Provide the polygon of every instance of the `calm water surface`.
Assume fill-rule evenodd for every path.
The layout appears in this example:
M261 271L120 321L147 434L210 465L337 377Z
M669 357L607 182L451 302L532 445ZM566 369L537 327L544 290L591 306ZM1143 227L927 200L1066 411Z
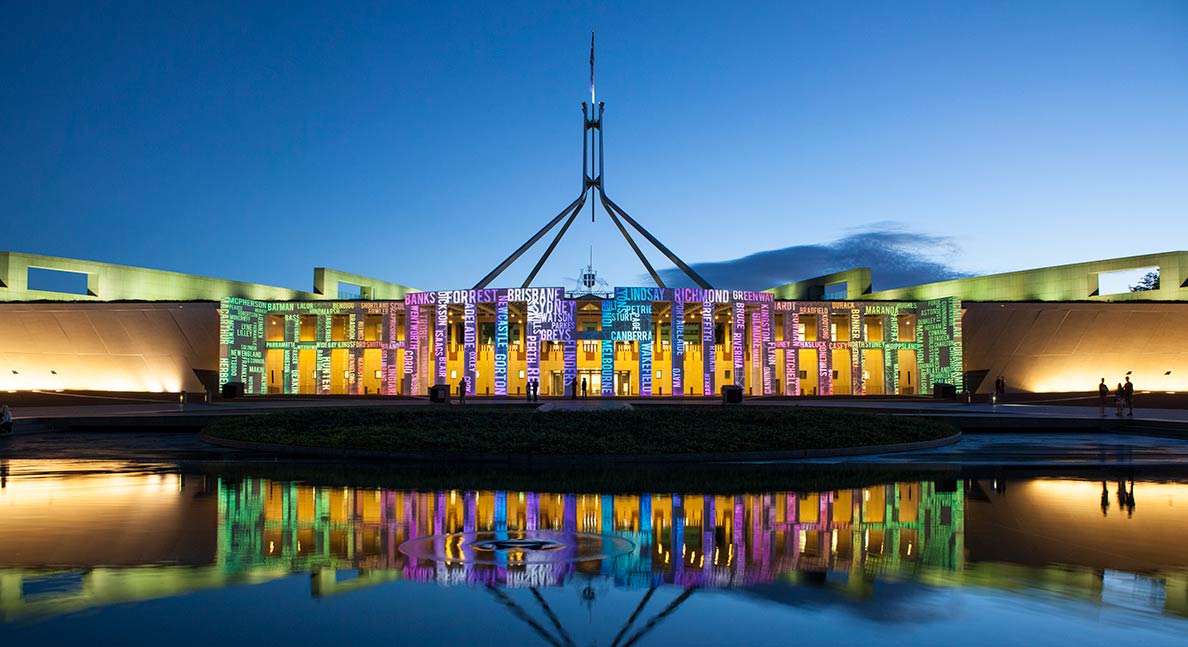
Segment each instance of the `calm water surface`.
M90 461L0 460L0 638L4 643L233 644L669 645L790 644L808 641L955 644L1036 643L1188 644L1188 480L1146 478L1094 480L1055 477L1003 480L878 481L817 491L624 493L443 489L401 490L346 486L325 477L291 480L303 468L292 465L281 479L273 469L185 470L175 465Z

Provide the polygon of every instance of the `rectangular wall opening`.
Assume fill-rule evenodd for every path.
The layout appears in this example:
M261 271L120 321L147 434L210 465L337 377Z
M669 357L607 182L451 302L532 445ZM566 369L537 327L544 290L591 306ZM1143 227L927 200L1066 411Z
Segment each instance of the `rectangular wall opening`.
M1159 288L1159 267L1138 268L1099 273L1097 296L1104 296L1149 291Z
M366 286L362 286L350 283L338 281L338 299L347 300L370 300L371 296L371 288Z
M845 281L824 285L823 296L824 300L830 301L833 300L846 300L848 293L848 283Z
M90 275L86 273L44 268L29 267L27 275L27 286L29 290L33 290L85 296L96 296L91 290L89 285Z

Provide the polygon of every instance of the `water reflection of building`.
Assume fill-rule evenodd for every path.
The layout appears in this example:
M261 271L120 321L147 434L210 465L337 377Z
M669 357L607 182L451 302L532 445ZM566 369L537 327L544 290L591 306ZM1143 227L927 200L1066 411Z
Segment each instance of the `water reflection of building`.
M618 495L477 491L418 492L306 485L260 479L231 482L180 474L168 466L129 470L127 465L0 460L8 475L0 486L0 621L49 615L310 573L312 595L331 595L397 579L510 586L551 585L588 579L639 590L666 583L689 587L721 587L810 582L850 598L875 596L874 580L901 579L933 585L1055 591L1074 598L1188 616L1188 550L1178 541L1188 530L1188 519L1175 508L1188 484L1110 482L1104 518L1100 482L1045 480L1009 482L972 481L954 488L934 483L900 483L813 493L780 492L739 495L661 494ZM428 535L469 531L513 532L531 529L613 534L633 542L635 551L612 561L522 567L466 566L409 558L398 550L403 542Z
M796 570L849 572L865 578L921 568L960 569L963 562L963 506L961 493L939 491L934 483L903 483L817 493L784 492L727 496L679 494L595 495L492 491L411 492L322 487L250 479L220 490L220 563L231 568L282 561L295 570L358 568L368 570L400 570L405 578L451 582L558 583L577 573L613 578L618 586L648 586L661 583L716 587L768 582ZM449 564L408 558L397 549L404 542L431 534L484 531L509 532L535 530L611 534L631 541L636 549L626 558L596 562L552 564L547 568Z

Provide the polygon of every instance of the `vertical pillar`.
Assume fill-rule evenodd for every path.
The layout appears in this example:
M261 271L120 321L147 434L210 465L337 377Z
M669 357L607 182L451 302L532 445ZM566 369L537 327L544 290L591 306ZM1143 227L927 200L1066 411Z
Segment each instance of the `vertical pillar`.
M670 341L670 393L674 396L684 396L684 356L685 352L684 327L684 302L674 294L671 311Z
M898 315L883 315L883 328L884 332L882 345L884 361L884 392L896 396L900 393L899 381L898 352Z
M433 336L433 352L435 367L435 385L450 384L447 376L447 344L449 297L450 293L446 291L438 292L436 307L436 318Z
M850 337L849 346L851 366L851 392L855 395L865 395L866 391L865 384L866 378L863 373L864 367L862 348L866 341L865 329L863 325L862 312L861 308L852 304L850 311Z
M790 309L785 312L783 325L785 345L784 380L784 395L800 395L799 360L799 341L798 337L799 325L799 313Z
M545 299L538 290L527 295L524 341L525 347L526 373L525 392L528 393L527 384L534 380L539 380L540 372L540 331L543 324L543 307L542 303Z
M745 389L747 381L745 377L745 355L746 306L745 302L732 302L732 326L731 345L733 380L734 385Z
M571 337L563 341L563 382L561 392L554 395L559 395L564 396L570 388L577 374L577 340Z
M418 372L419 363L416 357L420 351L419 341L420 305L409 305L407 309L405 325L404 376L406 386L405 395L415 395L420 393L420 376Z
M601 307L602 330L601 353L601 396L615 396L614 384L615 372L615 343L613 337L616 309L618 302L617 298L613 301L603 301Z
M327 347L331 337L330 333L331 317L323 315L317 315L318 327L316 358L316 382L318 395L328 395L331 391L331 365L331 349Z
M712 396L715 392L715 378L716 364L714 304L712 296L707 296L707 300L702 305L702 344L703 366L703 396Z
M761 303L759 307L759 330L761 362L761 377L763 388L763 395L773 395L773 379L775 371L775 354L773 344L773 336L772 305L768 303Z
M284 382L287 386L286 393L295 394L300 392L300 354L297 345L299 338L299 328L300 316L296 313L285 315L284 319L285 337L286 346L284 354L284 367L285 373Z
M832 360L832 350L831 319L833 312L833 307L827 304L817 318L818 324L818 393L822 395L833 395Z
M495 349L493 381L494 381L494 394L498 396L507 396L508 355L508 334L509 330L508 323L509 314L508 295L506 290L499 290L496 296Z
M477 349L477 305L471 297L463 304L463 348L464 372L467 382L467 395L476 395Z
M565 328L561 333L561 348L562 374L561 393L554 393L554 395L564 395L565 391L577 376L577 301L563 298L560 303L565 311L564 316Z

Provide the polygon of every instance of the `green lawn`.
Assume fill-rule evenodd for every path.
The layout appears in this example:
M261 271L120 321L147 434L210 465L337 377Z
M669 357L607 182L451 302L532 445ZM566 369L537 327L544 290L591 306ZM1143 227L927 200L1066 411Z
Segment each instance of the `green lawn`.
M343 448L399 452L501 454L653 454L754 452L851 447L932 440L953 435L957 430L943 422L919 418L802 407L712 406L643 406L630 411L564 412L534 413L530 408L505 406L423 407L397 407L318 409L235 418L208 426L206 433L220 438L311 447Z

